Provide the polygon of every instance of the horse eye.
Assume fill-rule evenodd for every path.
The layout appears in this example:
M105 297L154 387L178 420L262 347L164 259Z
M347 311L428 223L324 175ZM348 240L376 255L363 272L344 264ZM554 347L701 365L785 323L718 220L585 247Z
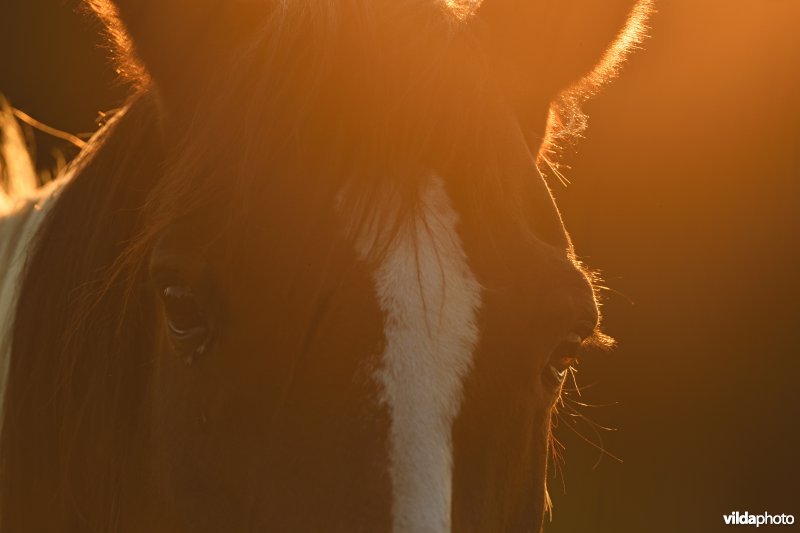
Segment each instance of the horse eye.
M576 333L571 333L560 343L552 353L548 364L543 373L543 380L547 386L554 390L558 389L561 385L566 377L568 371L577 360L580 353L582 341L581 336Z
M211 327L206 313L191 287L176 285L163 288L162 295L167 322L167 327L173 340L178 348L182 351L188 352L189 356L204 352L210 337Z

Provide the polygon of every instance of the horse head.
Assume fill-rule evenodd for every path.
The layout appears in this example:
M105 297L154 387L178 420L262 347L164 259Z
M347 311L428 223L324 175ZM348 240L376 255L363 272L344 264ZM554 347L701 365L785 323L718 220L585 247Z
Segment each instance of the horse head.
M281 1L91 0L113 40L120 73L132 82L132 99L82 156L41 231L23 285L15 330L3 447L3 522L12 530L38 522L68 529L199 531L393 531L397 533L539 531L548 502L545 480L551 441L551 416L570 367L588 345L610 344L602 332L592 276L579 262L538 163L547 160L557 138L584 123L576 105L613 75L625 52L639 40L648 4L631 0L485 0L483 4L416 0L285 0ZM62 276L40 289L56 253L71 258ZM42 339L34 326L43 308L52 309L53 340ZM29 391L55 389L55 407ZM58 502L46 517L33 512L43 500Z

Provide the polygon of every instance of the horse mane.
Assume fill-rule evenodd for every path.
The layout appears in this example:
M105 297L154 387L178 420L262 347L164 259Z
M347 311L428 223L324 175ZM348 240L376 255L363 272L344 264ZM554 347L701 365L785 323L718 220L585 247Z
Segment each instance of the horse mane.
M123 305L121 283L106 288L106 297L98 298L99 284L140 225L139 210L159 171L162 158L155 104L145 95L134 99L99 133L72 166L73 178L60 192L39 233L28 258L12 330L12 353L6 393L3 431L0 437L0 528L6 531L41 530L117 530L121 496L131 486L129 474L135 473L136 454L146 436L139 422L146 405L146 362L134 357L148 341L146 324L149 309ZM110 325L117 321L125 324L124 331Z
M24 136L13 114L12 109L7 101L0 94L0 217L12 211L17 201L34 193L38 183L35 167L25 143Z

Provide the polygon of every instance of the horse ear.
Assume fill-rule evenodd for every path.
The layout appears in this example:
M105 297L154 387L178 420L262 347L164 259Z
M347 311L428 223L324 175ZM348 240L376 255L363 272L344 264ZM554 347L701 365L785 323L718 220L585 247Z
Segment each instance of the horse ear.
M643 25L648 12L649 0L484 0L476 14L479 31L484 37L490 54L499 74L500 80L511 100L523 105L531 98L553 97L561 90L591 75L597 83L614 70L623 57L626 50L639 42Z
M267 9L267 1L240 0L220 1L199 0L93 0L87 0L90 6L105 22L119 52L121 73L138 81L154 82L164 98L180 101L186 93L187 84L197 84L211 74L211 69L224 70L227 61L255 23Z

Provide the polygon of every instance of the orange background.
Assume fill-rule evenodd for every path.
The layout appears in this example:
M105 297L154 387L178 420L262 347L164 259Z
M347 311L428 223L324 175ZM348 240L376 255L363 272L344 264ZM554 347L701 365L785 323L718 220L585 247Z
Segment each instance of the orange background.
M721 515L736 511L800 514L800 278L800 3L795 0L661 0L644 52L633 56L619 80L586 107L591 117L586 139L569 158L571 186L555 193L578 250L590 265L602 269L609 287L605 308L607 330L619 340L619 350L582 368L580 383L598 383L583 394L589 403L620 402L615 407L583 409L584 414L619 431L601 432L607 449L624 460L622 465L606 458L592 471L598 454L563 427L558 433L567 442L566 495L560 481L550 480L556 507L550 532L725 532ZM593 436L588 424L578 424L584 434Z

